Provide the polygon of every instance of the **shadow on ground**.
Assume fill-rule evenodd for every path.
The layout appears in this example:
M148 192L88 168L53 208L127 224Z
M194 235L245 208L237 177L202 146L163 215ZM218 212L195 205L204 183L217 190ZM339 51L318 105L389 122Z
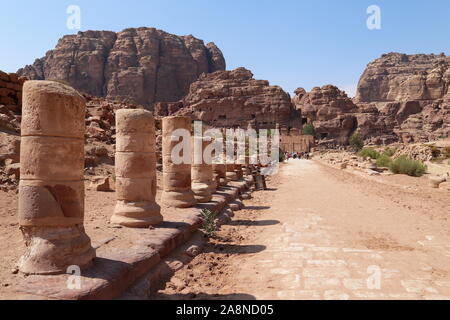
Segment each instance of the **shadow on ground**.
M270 206L245 206L245 208L243 209L248 210L265 210L270 209Z
M204 253L228 254L252 254L261 252L265 250L267 246L259 245L242 245L222 244L217 244L217 245L206 248L205 247Z
M270 226L280 224L280 221L276 220L262 220L258 221L248 220L235 220L230 223L230 225L235 226L239 225L250 226Z
M156 300L256 300L256 298L252 295L242 293L228 294L222 295L218 294L194 293L187 294L155 294L153 298Z

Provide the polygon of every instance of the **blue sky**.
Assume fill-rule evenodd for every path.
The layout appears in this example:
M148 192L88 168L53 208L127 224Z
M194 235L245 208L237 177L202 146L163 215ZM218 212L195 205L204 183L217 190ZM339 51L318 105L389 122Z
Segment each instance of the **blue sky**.
M309 90L315 86L333 84L349 92L353 91L367 63L385 53L394 51L408 53L450 53L450 0L413 1L401 0L324 0L320 1L288 0L141 0L118 1L114 0L70 0L14 1L0 0L0 70L12 72L44 55L46 51L52 49L61 35L78 32L67 28L66 23L68 16L66 10L69 5L78 5L81 10L81 30L108 30L119 31L125 28L145 26L158 28L179 35L191 34L207 42L214 41L224 53L228 70L243 66L253 71L256 79L266 79L292 93L298 86ZM381 30L369 30L366 25L368 15L366 11L369 5L378 5L381 10Z

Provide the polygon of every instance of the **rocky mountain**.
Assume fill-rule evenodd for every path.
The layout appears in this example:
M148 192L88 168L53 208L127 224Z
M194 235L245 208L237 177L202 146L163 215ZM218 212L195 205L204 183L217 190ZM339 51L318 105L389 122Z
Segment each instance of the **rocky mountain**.
M389 53L374 61L369 64L359 80L355 102L395 102L417 100L427 100L450 99L450 93L449 89L450 79L450 56L448 57L443 54L439 55L427 55L423 54L409 55L398 53Z
M377 144L387 144L395 142L424 142L450 136L450 58L443 55L409 55L397 53L389 53L368 64L367 68L361 76L357 91L357 96L352 100L334 86L327 86L315 89L308 93L301 89L297 89L293 102L303 113L304 121L315 125L320 138L337 143L343 143L356 128L367 142Z
M358 108L347 95L345 92L341 91L336 87L331 85L326 85L321 88L317 87L313 88L311 92L307 92L302 88L298 88L295 92L295 96L292 101L298 109L301 110L303 122L313 124L316 132L319 139L329 140L330 139L338 143L346 143L351 133L355 131L357 127L357 123L355 113L358 113Z
M275 128L277 124L287 128L301 128L301 118L300 113L292 104L290 96L280 86L271 86L267 80L255 80L251 71L244 68L238 68L232 71L219 71L209 74L204 74L195 82L191 85L188 93L182 101L175 103L163 103L155 105L155 114L162 116L177 114L190 116L194 119L201 120L212 126L221 127L237 127L246 128L250 125L254 128Z
M168 102L180 100L187 94L190 84L196 80L199 75L225 69L225 60L219 48L213 42L205 45L203 41L191 36L178 36L152 28L130 28L120 32L102 31L92 31L80 32L75 35L67 35L60 39L55 49L48 51L45 57L36 60L33 65L29 65L17 71L19 75L38 80L62 80L84 93L111 99L118 99L151 107L154 102Z

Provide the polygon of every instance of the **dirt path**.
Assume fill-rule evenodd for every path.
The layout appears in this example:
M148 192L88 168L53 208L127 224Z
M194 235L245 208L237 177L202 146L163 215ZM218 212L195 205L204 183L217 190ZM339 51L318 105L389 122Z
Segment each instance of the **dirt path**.
M447 217L450 211L450 201L445 194L428 195L428 191L417 189L411 191L362 178L346 172L330 168L311 161L295 160L283 166L281 173L270 182L269 187L278 189L255 193L254 200L246 202L247 209L239 212L231 225L223 226L218 237L205 247L205 252L175 274L166 286L153 294L152 299L219 299L223 298L266 299L450 299L450 224Z

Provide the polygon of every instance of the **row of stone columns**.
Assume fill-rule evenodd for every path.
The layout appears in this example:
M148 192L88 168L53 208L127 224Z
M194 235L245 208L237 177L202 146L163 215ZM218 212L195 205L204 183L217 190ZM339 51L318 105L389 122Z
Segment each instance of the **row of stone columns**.
M19 220L27 248L19 263L20 270L26 274L50 274L65 273L68 266L74 265L82 268L88 266L95 257L95 252L84 230L84 144L85 122L85 100L77 91L61 83L48 81L26 81L23 90L23 113L21 133L21 177L19 189ZM110 222L128 227L139 228L162 223L161 207L155 202L156 182L155 123L151 112L145 110L123 109L116 112L116 158L115 169L117 202ZM167 207L185 208L211 201L213 192L220 186L226 186L229 180L236 181L242 178L242 165L179 163L171 156L179 141L173 133L178 129L184 129L191 133L191 120L186 117L167 117L162 120L163 185L162 202ZM201 137L201 141L188 141L192 144L200 143L202 151L212 142Z

